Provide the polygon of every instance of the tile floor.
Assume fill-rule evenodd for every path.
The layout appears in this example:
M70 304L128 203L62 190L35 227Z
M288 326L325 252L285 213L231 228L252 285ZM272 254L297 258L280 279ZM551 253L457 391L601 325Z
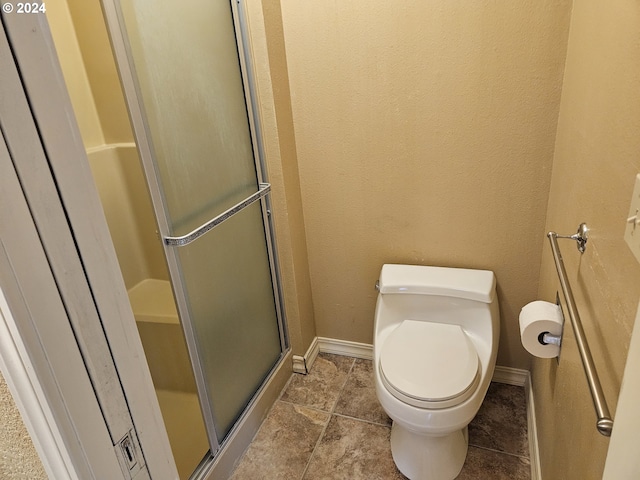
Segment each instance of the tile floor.
M294 374L279 399L273 407L232 476L232 480L338 480L393 480L406 478L396 469L391 456L389 442L391 422L376 400L371 361L330 354L319 354L309 375ZM522 387L492 383L482 408L469 427L470 444L466 462L458 480L530 480L530 470L525 393Z

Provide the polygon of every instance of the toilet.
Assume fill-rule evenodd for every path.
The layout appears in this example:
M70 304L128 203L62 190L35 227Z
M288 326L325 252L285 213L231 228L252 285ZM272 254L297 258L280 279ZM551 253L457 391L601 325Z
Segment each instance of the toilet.
M424 266L385 264L382 268L377 286L379 293L376 306L374 328L374 374L377 398L393 422L391 434L391 453L398 469L411 480L451 480L457 477L463 467L468 447L467 427L478 411L485 396L494 371L499 338L499 314L494 275L492 271Z

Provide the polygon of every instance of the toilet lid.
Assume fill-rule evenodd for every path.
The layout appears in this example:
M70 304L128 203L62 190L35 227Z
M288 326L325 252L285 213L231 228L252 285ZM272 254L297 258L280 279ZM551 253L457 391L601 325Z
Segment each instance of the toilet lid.
M381 379L389 391L399 399L413 405L426 408L444 408L461 403L472 395L479 381L479 370L480 364L475 347L459 325L453 325L410 320L404 320L389 336L382 347L380 355L380 366Z

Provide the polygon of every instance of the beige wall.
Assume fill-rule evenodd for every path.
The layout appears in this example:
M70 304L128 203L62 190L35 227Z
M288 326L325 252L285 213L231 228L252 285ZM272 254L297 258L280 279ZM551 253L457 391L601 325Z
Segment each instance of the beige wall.
M640 61L640 4L634 0L618 0L607 2L586 0L575 3L572 18L549 201L546 229L572 234L581 220L588 223L591 235L585 255L580 256L574 246L565 240L561 247L586 332L609 405L614 415L640 291L640 267L622 238L636 174L640 171ZM536 360L533 367L541 456L544 478L600 479L609 442L595 431L595 415L571 328L567 326L559 365L550 360ZM548 245L544 244L539 296L550 301L559 287ZM570 478L562 472L571 472Z
M294 354L304 355L316 335L314 312L308 260L307 241L303 214L294 124L292 114L291 99L280 0L263 0L263 2L248 2L248 19L253 66L256 79L256 91L264 143L266 165L270 181L273 187L271 197L273 208L276 240L290 343Z
M497 275L502 318L502 330L498 364L526 368L530 360L520 345L517 318L521 306L536 298L547 201L571 2L554 0L481 2L438 1L401 3L376 0L368 2L303 2L282 0L282 9L317 334L321 336L371 343L376 292L373 288L382 263L396 262L492 269Z

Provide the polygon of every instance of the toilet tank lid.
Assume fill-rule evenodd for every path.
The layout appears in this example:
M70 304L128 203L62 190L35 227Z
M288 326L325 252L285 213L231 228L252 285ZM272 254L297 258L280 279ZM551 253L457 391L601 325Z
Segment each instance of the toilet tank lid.
M446 296L468 299L488 303L492 303L495 293L495 276L492 271L444 267L410 265L384 264L379 279L379 290L381 294L416 294Z

